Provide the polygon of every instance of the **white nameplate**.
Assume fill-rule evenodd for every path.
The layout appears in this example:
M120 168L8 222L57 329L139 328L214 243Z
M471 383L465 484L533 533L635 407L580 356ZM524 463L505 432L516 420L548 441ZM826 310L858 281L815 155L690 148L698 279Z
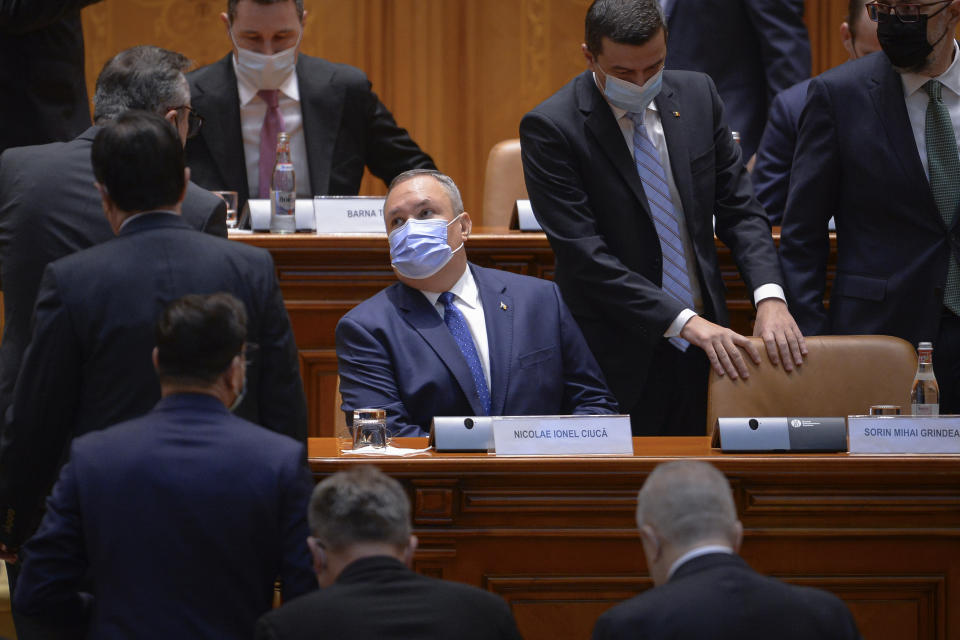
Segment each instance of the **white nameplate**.
M529 199L516 200L515 207L517 211L517 216L518 228L523 231L542 231L542 228L535 216Z
M960 454L960 416L951 415L947 416L848 416L849 452L856 453L912 454L917 453Z
M629 416L617 415L597 416L513 416L493 419L494 450L497 455L577 455L594 454L617 455L634 455Z
M254 232L268 232L270 228L270 220L271 204L269 199L251 199L246 203L249 210L250 226ZM295 222L297 231L313 231L315 227L313 204L312 200L298 198L295 202Z
M317 233L368 233L386 234L383 216L383 210L384 198L377 196L316 196L313 203Z

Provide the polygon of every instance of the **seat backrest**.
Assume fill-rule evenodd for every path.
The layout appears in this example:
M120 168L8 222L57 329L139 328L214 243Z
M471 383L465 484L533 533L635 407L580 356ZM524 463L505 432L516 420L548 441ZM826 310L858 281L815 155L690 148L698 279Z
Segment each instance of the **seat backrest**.
M805 338L809 352L802 366L789 373L780 366L774 367L767 357L761 338L750 338L759 346L762 356L761 365L755 365L746 357L751 374L748 380L732 380L711 370L708 389L707 432L712 434L718 417L777 416L791 417L838 416L867 414L871 405L882 404L900 405L905 414L909 409L911 384L917 368L917 356L912 346L902 339L889 336L814 336Z
M487 162L484 186L483 213L482 221L474 221L475 224L490 227L508 228L515 201L528 198L523 172L519 139L510 139L499 142L491 149Z

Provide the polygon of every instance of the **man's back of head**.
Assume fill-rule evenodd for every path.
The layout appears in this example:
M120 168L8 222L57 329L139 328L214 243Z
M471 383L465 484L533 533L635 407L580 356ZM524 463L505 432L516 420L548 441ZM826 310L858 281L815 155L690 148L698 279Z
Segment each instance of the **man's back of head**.
M187 105L190 101L189 87L183 74L190 67L190 61L181 54L154 46L142 45L122 51L107 62L98 76L94 98L94 122L100 126L115 119L128 110L140 110L162 115L169 110Z

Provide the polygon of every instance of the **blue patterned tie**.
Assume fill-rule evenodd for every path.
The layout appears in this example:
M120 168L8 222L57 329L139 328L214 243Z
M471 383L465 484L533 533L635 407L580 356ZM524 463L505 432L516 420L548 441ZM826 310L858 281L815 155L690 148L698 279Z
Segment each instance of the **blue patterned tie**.
M659 237L662 253L662 289L690 309L695 309L692 291L677 214L671 198L665 172L657 150L646 134L642 113L631 112L627 114L634 124L633 144L636 167L643 184L654 223ZM674 346L682 351L686 351L690 343L678 336L669 339Z
M942 100L941 94L942 84L936 80L930 80L924 86L929 98L925 121L925 136L930 184L933 195L939 211L947 226L951 226L955 212L960 202L960 160L955 132L948 109ZM956 314L960 315L960 268L951 251L948 266L948 271L943 300L944 305Z
M444 306L444 321L453 336L469 367L483 410L483 415L489 415L491 408L491 398L482 367L470 330L462 313L453 303L455 295L449 291L441 294L439 298Z

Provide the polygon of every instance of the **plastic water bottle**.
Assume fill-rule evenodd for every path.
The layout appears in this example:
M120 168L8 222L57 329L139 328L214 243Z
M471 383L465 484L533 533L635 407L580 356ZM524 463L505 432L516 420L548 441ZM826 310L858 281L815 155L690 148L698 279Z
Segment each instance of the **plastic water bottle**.
M276 156L276 162L273 170L270 193L271 199L271 212L270 229L271 233L296 233L295 213L296 193L295 172L290 153L289 133L279 132L278 137Z
M916 415L939 415L939 389L932 366L932 353L933 347L931 342L920 342L918 346L918 368L911 388L911 414Z

